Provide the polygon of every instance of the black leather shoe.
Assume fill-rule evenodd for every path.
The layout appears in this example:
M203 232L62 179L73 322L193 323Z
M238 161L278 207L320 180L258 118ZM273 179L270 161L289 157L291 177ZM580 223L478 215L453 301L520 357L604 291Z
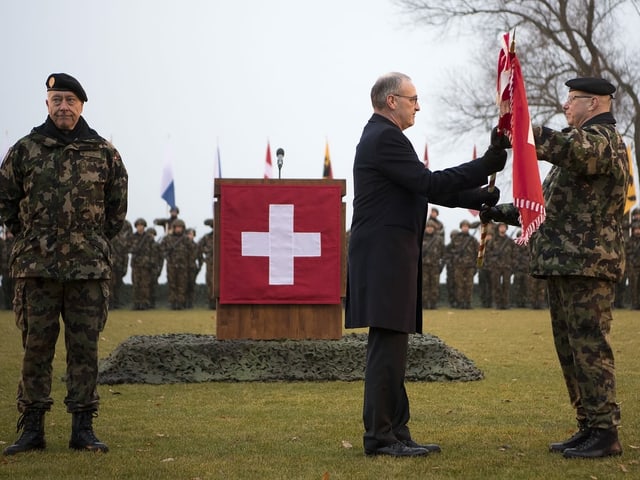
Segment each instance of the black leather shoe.
M618 439L617 427L607 429L601 429L595 428L591 430L590 436L576 447L564 450L563 455L566 458L600 458L610 456L622 455L622 447Z
M368 456L381 455L386 455L398 457L407 457L424 456L430 453L424 448L419 448L409 447L400 442L397 442L393 444L373 450L365 450L365 454Z
M417 444L414 440L400 440L404 445L411 448L421 448L425 449L429 453L437 453L441 452L440 446L436 444Z
M550 452L561 453L565 450L569 448L573 448L578 446L590 436L591 430L586 427L581 427L573 436L561 442L550 443L549 448Z

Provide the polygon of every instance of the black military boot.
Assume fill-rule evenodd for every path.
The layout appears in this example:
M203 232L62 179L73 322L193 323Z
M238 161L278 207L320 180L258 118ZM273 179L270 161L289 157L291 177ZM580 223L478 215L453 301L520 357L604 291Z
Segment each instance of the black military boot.
M69 442L69 448L80 450L100 451L105 453L108 452L108 446L100 441L95 435L93 431L92 423L94 415L98 415L93 411L84 411L82 412L74 412L72 415L72 431L71 438Z
M564 441L552 443L549 446L550 452L561 453L568 448L573 448L579 445L589 437L591 432L586 423L579 423L579 430L572 436Z
M577 446L573 448L568 448L564 450L563 455L566 458L598 458L610 456L622 455L622 447L618 439L618 434L617 427L613 427L608 429L592 428L589 437Z
M3 452L4 455L13 455L17 453L33 450L40 450L45 449L46 445L44 433L44 420L45 410L26 410L20 417L17 424L17 433L22 429L22 433L15 443L5 448Z

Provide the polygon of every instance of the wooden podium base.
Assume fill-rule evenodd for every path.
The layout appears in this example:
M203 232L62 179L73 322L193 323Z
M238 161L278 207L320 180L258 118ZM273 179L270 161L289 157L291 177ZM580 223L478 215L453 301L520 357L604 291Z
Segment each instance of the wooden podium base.
M325 305L281 304L268 305L234 304L221 304L217 301L216 310L216 337L221 340L236 339L340 339L342 335L342 304Z

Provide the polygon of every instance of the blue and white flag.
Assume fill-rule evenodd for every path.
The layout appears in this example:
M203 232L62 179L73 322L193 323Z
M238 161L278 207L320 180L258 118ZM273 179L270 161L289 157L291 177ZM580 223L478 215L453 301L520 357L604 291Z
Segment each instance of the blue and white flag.
M171 160L171 156L168 154L165 163L162 174L161 183L161 196L171 208L176 208L175 193L174 181Z

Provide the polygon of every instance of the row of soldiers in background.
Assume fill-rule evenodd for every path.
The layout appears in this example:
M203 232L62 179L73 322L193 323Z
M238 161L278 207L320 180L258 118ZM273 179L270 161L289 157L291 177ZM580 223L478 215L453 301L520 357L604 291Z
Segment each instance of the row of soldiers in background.
M203 265L205 266L209 308L215 308L212 285L213 265L213 231L209 232L196 242L194 229L187 228L183 220L176 217L180 210L172 209L170 219L156 219L153 224L161 226L165 229L165 234L160 241L156 241L157 232L154 227L147 227L146 219L140 218L134 222L133 230L130 223L126 221L120 234L111 241L114 261L111 288L110 308L115 309L121 306L120 293L130 260L133 310L155 309L158 280L166 260L166 271L169 308L176 310L193 308L195 294L196 278ZM209 219L203 223L213 229L213 221Z
M529 259L529 250L527 246L517 244L507 233L508 226L504 223L487 225L484 260L481 268L476 267L479 243L470 230L479 230L480 222L460 221L459 229L450 232L450 242L445 246L443 225L438 219L438 211L433 207L427 220L423 245L422 269L423 283L423 307L429 309L436 309L440 298L440 274L446 268L446 292L449 305L453 308L471 309L475 274L478 273L478 287L481 306L487 308L507 309L512 307L540 309L546 306L546 281L528 275ZM615 307L624 308L627 291L630 300L629 307L635 310L640 310L640 207L632 211L629 224L624 226L629 233L626 245L626 277L618 284Z
M546 306L545 281L528 276L529 247L517 245L507 233L507 226L489 224L483 268L477 269L478 241L470 231L479 229L479 222L461 221L459 230L450 232L450 243L445 246L443 224L439 221L437 208L432 208L427 224L423 244L423 306L429 309L437 308L440 297L440 274L446 267L446 291L449 305L454 308L471 308L475 274L477 273L481 307L505 309L512 307L540 309ZM133 293L133 308L140 310L155 308L158 279L166 260L168 297L169 306L173 309L191 308L193 304L196 277L204 264L206 271L206 287L210 309L215 307L212 284L213 274L213 229L196 243L194 230L185 228L184 221L178 218L179 209L172 209L170 218L153 220L155 225L163 227L165 235L160 242L156 241L157 231L143 219L135 220L135 232L130 223L126 222L120 234L112 242L114 263L112 279L110 309L121 307L120 293L130 261ZM626 272L616 291L615 308L625 308L627 295L630 309L640 310L640 208L635 208L626 227L629 234L626 245ZM4 229L0 238L0 270L3 302L0 306L12 309L13 283L9 273L9 258L14 239L10 232ZM209 219L203 223L213 228L213 220Z

